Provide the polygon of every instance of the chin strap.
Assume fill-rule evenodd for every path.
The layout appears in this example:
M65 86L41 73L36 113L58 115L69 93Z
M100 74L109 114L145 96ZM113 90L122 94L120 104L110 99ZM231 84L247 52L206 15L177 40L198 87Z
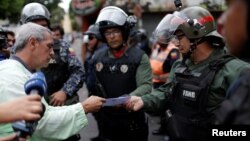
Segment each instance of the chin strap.
M204 42L206 40L204 38L200 38L198 39L194 39L190 40L190 47L189 51L185 54L183 56L182 65L186 66L185 62L186 62L187 59L191 57L191 55L197 47L197 45L198 45Z

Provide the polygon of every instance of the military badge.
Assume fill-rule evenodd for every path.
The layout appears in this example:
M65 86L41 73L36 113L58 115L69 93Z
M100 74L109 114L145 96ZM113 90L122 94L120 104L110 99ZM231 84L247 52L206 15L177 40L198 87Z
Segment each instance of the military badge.
M103 64L100 62L96 64L96 71L100 72L103 68Z
M56 64L58 62L54 59L50 59L49 64Z
M126 65L121 65L120 70L122 73L126 73L128 70L128 66Z
M76 54L73 48L70 47L68 50L69 50L69 55L72 56L76 56Z

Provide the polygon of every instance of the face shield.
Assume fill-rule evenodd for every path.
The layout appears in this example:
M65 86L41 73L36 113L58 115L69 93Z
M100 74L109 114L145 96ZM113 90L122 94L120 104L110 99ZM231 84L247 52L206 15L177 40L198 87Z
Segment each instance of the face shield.
M117 25L118 26L122 26L126 23L128 15L123 11L120 8L112 6L108 6L108 7L103 8L100 12L98 17L96 21L96 23L101 23L99 22L108 21L104 23L108 24L110 22L111 22ZM110 25L105 25L108 26ZM103 26L105 26L104 24Z
M158 43L163 44L168 44L171 39L176 38L175 33L182 23L183 24L184 24L187 18L183 15L180 14L182 13L176 12L173 14L167 14L160 22L156 28L153 34L153 37Z

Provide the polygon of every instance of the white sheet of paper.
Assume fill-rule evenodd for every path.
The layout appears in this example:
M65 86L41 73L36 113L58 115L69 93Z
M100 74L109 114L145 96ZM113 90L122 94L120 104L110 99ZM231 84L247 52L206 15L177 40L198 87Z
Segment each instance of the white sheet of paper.
M105 103L103 103L103 106L114 106L122 104L126 102L130 99L130 96L123 96L115 98L110 98L106 99Z

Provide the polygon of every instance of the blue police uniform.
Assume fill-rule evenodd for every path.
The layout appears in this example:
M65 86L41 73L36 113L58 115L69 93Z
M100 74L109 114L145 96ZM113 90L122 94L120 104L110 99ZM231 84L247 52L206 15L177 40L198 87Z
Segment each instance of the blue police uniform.
M48 90L46 95L45 96L46 101L49 103L50 98L48 97L52 94L60 90L64 91L67 95L67 99L65 103L65 105L70 105L79 102L79 98L77 94L77 91L82 87L85 77L85 73L81 63L75 55L75 54L68 43L62 40L59 40L55 45L54 49L55 55L54 59L50 61L50 63L48 67L41 70L44 72L48 86Z

